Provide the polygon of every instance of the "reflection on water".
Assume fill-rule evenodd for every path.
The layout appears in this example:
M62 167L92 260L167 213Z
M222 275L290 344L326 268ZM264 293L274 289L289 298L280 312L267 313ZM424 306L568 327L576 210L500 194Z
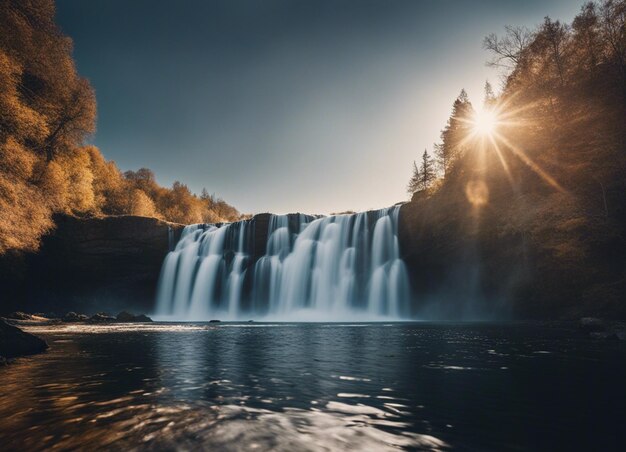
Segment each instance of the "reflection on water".
M61 449L100 447L126 450L133 449L295 450L480 449L554 449L581 448L612 450L623 446L626 399L626 349L623 343L604 343L580 337L566 326L409 324L158 324L146 325L69 325L33 327L29 330L45 337L52 347L48 353L22 359L0 370L0 442L3 450L37 450L55 446Z

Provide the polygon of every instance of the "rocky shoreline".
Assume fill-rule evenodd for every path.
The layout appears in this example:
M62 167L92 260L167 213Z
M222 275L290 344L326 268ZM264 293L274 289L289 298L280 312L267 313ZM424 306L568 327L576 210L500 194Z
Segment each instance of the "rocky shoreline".
M61 317L52 314L30 314L18 311L10 314L5 317L0 317L0 366L8 364L15 358L36 354L46 351L49 347L46 341L19 328L40 325L54 325L68 323L103 324L128 323L145 323L152 322L152 319L144 314L135 315L123 310L115 317L103 312L90 316L69 312Z

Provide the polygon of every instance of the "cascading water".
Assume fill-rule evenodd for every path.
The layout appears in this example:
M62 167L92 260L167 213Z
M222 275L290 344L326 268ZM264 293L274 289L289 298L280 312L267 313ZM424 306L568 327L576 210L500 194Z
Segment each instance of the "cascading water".
M287 215L271 215L266 224L255 219L220 225L192 225L185 227L175 249L166 256L161 272L157 300L157 316L190 320L204 320L216 318L234 320L257 318L300 320L374 320L378 318L405 318L409 316L410 294L404 262L400 259L397 232L399 206L349 215L339 215L320 218L301 214ZM257 243L260 236L264 243Z

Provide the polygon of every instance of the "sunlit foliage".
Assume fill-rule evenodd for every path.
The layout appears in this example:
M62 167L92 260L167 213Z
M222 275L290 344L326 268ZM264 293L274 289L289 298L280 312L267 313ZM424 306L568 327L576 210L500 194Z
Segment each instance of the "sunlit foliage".
M95 95L88 81L77 74L72 55L72 41L61 33L54 21L54 4L52 0L0 0L0 134L0 254L8 250L32 250L37 248L41 236L53 227L52 215L56 213L84 216L129 214L156 217L183 223L207 221L233 221L241 215L225 202L212 196L196 196L177 181L171 189L158 186L151 170L143 169L122 174L113 162L107 162L96 147L84 145L86 138L95 131L96 109Z

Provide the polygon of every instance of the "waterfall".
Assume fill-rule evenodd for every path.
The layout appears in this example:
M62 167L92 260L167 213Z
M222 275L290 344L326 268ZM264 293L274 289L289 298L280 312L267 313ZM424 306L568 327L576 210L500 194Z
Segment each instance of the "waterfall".
M410 314L410 293L405 265L400 257L397 233L399 205L390 208L354 214L317 217L301 214L271 215L266 224L256 218L232 223L211 225L199 224L186 226L177 244L164 260L159 281L156 316L180 320L206 320L210 319L243 320L254 318L301 320L373 320L381 318L407 318ZM260 236L265 243L257 243Z

